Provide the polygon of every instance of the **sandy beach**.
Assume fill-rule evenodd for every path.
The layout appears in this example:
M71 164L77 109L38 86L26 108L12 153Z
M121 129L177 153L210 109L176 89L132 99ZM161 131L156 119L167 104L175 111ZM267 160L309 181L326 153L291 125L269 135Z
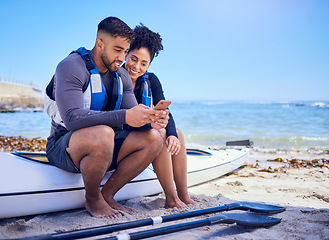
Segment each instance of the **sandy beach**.
M189 191L193 199L197 202L197 206L187 206L181 209L164 209L164 195L133 199L120 203L135 210L135 215L126 214L116 219L102 219L91 217L85 209L80 209L69 211L18 218L0 219L0 239L16 238L78 229L140 219L217 206L238 201L246 201L279 205L286 207L286 211L269 216L282 218L282 222L271 227L261 228L252 228L229 224L214 225L156 237L151 239L292 239L329 239L329 170L328 165L329 151L304 151L299 151L251 149L249 164L235 173L198 186L190 187ZM215 215L211 214L204 216L135 229L127 230L121 232L133 232L200 219ZM116 233L94 237L96 239L116 235ZM304 166L307 160L313 160L313 166ZM231 212L245 212L236 210Z

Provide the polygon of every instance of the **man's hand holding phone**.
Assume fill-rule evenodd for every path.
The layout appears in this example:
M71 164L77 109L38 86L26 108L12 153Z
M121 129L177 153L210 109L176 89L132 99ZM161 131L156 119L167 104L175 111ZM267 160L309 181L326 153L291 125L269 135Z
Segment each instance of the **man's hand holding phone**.
M153 109L156 110L166 110L171 103L171 101L167 100L160 100Z
M152 127L159 130L164 128L167 126L169 118L169 110L166 109L170 105L170 101L162 100L161 100L154 109L151 108L142 104L140 104L126 111L126 123L131 126L134 127L140 127L146 124L151 123Z
M169 118L169 110L167 109L168 107L171 103L171 101L165 100L160 100L153 109L154 110L156 110L155 117L155 119L151 124L152 127L158 130L165 128L167 126Z

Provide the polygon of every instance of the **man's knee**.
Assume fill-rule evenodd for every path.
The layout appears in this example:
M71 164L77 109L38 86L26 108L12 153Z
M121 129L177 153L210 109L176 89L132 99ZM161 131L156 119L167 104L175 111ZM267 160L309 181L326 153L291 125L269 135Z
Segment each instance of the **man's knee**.
M100 126L91 127L90 129L90 133L88 141L90 142L90 148L98 152L104 152L113 151L114 145L114 138L115 134L112 128L104 125L98 125Z
M148 134L147 139L149 144L153 145L153 147L158 147L159 149L162 148L163 142L163 138L162 138L160 133L156 130L154 129L152 129L148 131Z
M161 134L160 135L165 142L166 138L166 129L161 129L157 131Z
M66 150L74 162L76 166L80 168L80 160L87 156L92 156L100 161L107 161L105 162L111 161L113 152L114 144L114 131L110 127L104 126L96 126L92 127L81 129L74 132L71 137L68 148Z

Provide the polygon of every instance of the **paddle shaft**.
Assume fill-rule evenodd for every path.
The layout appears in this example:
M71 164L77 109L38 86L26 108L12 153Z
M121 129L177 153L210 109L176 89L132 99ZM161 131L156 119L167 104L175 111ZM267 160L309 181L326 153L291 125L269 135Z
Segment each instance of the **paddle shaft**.
M127 239L131 240L147 238L157 236L168 234L181 231L192 229L199 227L203 227L206 226L211 225L211 221L207 217L206 219L198 220L190 222L172 225L155 229L152 229L133 233L127 234L121 234L114 236L106 238L101 239L104 240L110 240Z
M28 237L23 239L72 239L72 238L76 239L89 237L98 235L107 234L117 231L135 228L145 226L152 225L160 223L173 221L182 219L195 217L207 214L216 213L224 211L239 209L242 210L247 210L265 212L278 212L278 209L285 209L275 206L270 206L270 208L264 208L269 205L254 203L235 202L237 203L232 203L221 206L203 209L180 213L145 219L122 223L110 225L94 227L83 229L65 232L60 233L50 234ZM254 204L254 206L249 207L247 204Z
M129 233L125 233L110 237L101 239L104 240L119 240L123 239L128 240L133 240L146 238L158 236L172 233L206 226L223 223L231 224L235 223L246 226L253 227L265 227L273 225L278 223L282 220L278 218L272 218L264 216L260 216L250 215L250 212L245 214L221 214L199 220L177 224L159 228L146 230L128 234Z
M194 217L207 214L225 211L227 210L236 209L236 208L229 207L226 205L232 205L236 203L231 203L233 204L229 204L221 206L203 209L186 212L163 216L159 217L144 219L128 222L110 225L95 227L60 233L51 234L36 236L29 237L23 239L34 239L38 240L45 239L76 239L89 237L98 235L107 234L117 231L129 229L151 225L166 222L188 218Z

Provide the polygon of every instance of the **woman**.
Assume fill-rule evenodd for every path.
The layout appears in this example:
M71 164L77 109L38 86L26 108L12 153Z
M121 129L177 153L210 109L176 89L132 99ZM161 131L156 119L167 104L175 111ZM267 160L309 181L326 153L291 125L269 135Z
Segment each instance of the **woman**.
M165 130L159 131L164 140L163 148L158 156L153 162L153 166L166 197L165 207L182 207L188 204L196 204L189 196L187 190L187 183L186 150L183 136L180 130L176 128L172 115L170 114L169 122ZM131 44L130 49L126 58L126 62L125 66L132 80L134 88L134 92L138 103L142 103L150 107L157 104L160 100L165 99L160 81L155 74L146 72L148 69L154 57L157 56L159 51L163 49L160 35L151 31L146 27L142 25L134 29L135 35L135 39Z

